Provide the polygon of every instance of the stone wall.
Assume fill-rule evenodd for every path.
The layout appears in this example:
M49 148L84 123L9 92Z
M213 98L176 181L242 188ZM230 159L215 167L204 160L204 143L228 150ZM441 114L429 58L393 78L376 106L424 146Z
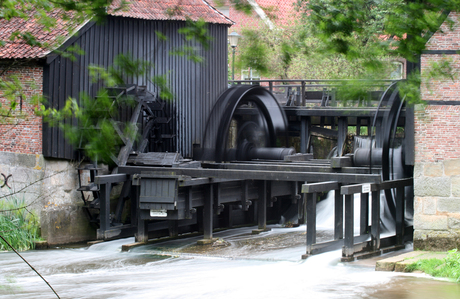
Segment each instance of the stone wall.
M82 200L80 192L76 191L78 184L77 170L71 162L44 159L42 155L25 154L4 152L0 152L0 173L11 176L8 180L8 185L12 188L4 187L0 190L0 195L11 195L24 200L29 210L40 217L42 237L51 245L80 242L95 239L95 232L84 213Z
M0 173L12 176L7 180L11 189L6 186L0 190L0 194L14 196L25 201L30 211L40 217L42 237L51 245L79 242L96 239L95 230L91 227L83 209L83 203L80 192L76 191L78 184L77 170L71 162L44 159L42 155L0 152Z
M430 250L448 250L454 248L460 248L460 106L440 102L429 105L416 107L415 118L415 152L414 185L414 248ZM460 101L460 81L457 77L453 79L431 80L421 86L422 99L432 101ZM452 32L446 25L442 26L444 33L438 32L432 36L427 45L428 50L460 50L460 28L457 21ZM422 76L426 74L434 64L440 65L447 60L455 68L460 69L460 55L422 54L421 63ZM451 13L450 18L454 20L459 20L458 13Z
M0 122L0 173L9 176L8 185L0 189L0 200L6 200L14 197L25 202L29 210L40 217L42 237L51 245L77 242L95 239L95 230L91 228L83 210L83 203L80 193L76 191L77 187L77 171L72 163L68 161L46 160L42 155L42 119L34 114L37 104L30 101L36 96L41 96L43 92L43 67L37 63L32 62L0 64L0 79L6 82L13 82L17 80L22 83L18 88L16 98L18 104L15 110L11 111L11 117L1 117ZM0 104L9 106L9 101L6 97L4 90L0 90ZM3 186L3 177L0 182Z

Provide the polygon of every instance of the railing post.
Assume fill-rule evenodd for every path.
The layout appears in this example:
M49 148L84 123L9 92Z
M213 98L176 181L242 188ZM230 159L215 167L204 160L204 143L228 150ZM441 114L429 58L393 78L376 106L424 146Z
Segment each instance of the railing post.
M214 187L211 183L211 185L207 185L205 188L204 204L203 211L203 226L204 234L203 238L206 240L212 240L213 234L213 211L214 191Z
M333 192L335 192L334 215L334 239L336 240L343 239L343 196L340 192L340 189L337 189Z
M397 187L396 190L396 218L395 222L396 234L397 241L396 244L399 245L403 245L404 233L404 217L405 213L404 202L404 187Z
M353 258L354 250L354 198L353 194L346 194L345 197L345 234L344 247L342 252L342 256L344 260L349 260Z
M301 81L301 98L302 96L301 102L302 106L305 106L306 104L306 83L305 81Z
M273 92L273 81L269 81L269 91L272 92Z
M110 228L110 201L111 183L103 183L105 184L100 184L100 227L97 234L97 238L100 239L105 239L105 235L106 231Z
M361 193L360 196L360 235L362 235L368 233L369 221L369 194L367 193Z
M257 182L258 188L258 193L257 210L258 226L258 230L254 230L253 233L259 233L267 230L266 225L266 221L267 217L266 213L267 209L267 181L259 181Z
M372 213L371 218L372 216L371 234L372 246L374 251L379 250L380 248L380 190L375 190L377 191L372 191Z
M296 92L295 90L296 102L296 106L300 106L301 104L301 98L300 100L301 94L300 87L297 87L295 88Z
M304 199L306 196L306 200L307 222L307 247L306 254L311 255L312 245L316 243L316 193L308 193L304 195Z

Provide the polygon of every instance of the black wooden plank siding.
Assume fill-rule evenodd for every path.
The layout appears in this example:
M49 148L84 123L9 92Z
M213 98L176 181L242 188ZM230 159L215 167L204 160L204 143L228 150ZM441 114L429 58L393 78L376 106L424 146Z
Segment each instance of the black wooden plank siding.
M135 59L142 59L152 62L154 66L149 74L140 78L126 78L127 83L136 83L140 85L147 85L150 91L157 91L150 80L156 75L166 75L171 88L175 96L173 102L168 105L168 112L176 119L172 126L177 138L166 144L164 150L180 152L184 157L192 157L193 144L199 144L204 132L207 118L218 97L227 87L228 82L227 71L227 25L209 24L208 29L213 39L210 50L206 51L201 48L200 53L206 60L201 64L192 62L185 57L174 56L169 54L172 50L182 47L185 39L177 31L186 23L173 21L153 21L115 17L109 17L104 24L89 23L82 29L80 34L71 45L78 44L85 53L74 61L58 56L54 59L49 59L49 64L45 66L44 92L48 99L49 106L59 109L63 107L69 96L76 98L82 90L94 97L102 83L91 83L87 66L93 64L107 67L112 64L115 57L120 53L132 55ZM74 150L68 143L59 129L43 125L43 153L45 157L71 159L75 159ZM118 118L124 120L129 119L131 109L123 109ZM162 41L157 38L156 30L168 37L168 41Z

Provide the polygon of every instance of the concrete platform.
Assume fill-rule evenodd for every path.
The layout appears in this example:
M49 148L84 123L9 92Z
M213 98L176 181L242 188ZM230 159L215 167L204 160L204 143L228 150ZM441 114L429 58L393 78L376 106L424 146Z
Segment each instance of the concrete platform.
M375 267L375 271L389 271L402 272L406 272L407 266L421 259L433 259L431 258L442 259L447 256L447 252L442 252L420 251L412 251L403 254L391 257L377 261Z

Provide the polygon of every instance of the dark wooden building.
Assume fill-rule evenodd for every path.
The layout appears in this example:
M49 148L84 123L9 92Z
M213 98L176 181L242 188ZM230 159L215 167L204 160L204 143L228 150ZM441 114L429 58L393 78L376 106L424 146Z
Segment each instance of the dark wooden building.
M70 37L55 51L31 49L25 51L23 57L15 57L15 49L2 48L6 54L1 58L20 60L33 59L43 66L43 93L46 97L50 106L58 109L62 108L69 97L78 98L81 92L87 92L91 96L95 96L102 83L92 83L87 66L94 65L108 67L112 65L116 56L120 54L128 55L135 59L141 59L152 63L153 67L145 76L134 78L125 78L126 82L146 86L148 91L157 92L156 87L151 80L155 75L165 75L175 98L165 106L173 121L170 125L172 139L163 150L180 152L184 157L191 157L193 144L200 143L207 117L219 95L227 88L227 31L232 22L204 0L170 1L148 1L129 1L127 7L121 10L108 10L108 16L104 22L98 23L91 21L81 25L76 34ZM43 155L48 158L56 158L71 159L75 158L75 151L65 139L60 129L45 125L43 127ZM207 51L194 41L187 41L183 34L179 34L179 29L186 26L186 20L205 20L211 38L210 47ZM179 49L184 45L191 46L204 58L202 63L193 62L187 56L171 55L172 51ZM59 54L76 45L85 52L74 61ZM62 35L63 31L56 30L51 32L46 38L51 39L58 35ZM115 0L113 6L119 4Z
M174 138L162 150L179 152L185 157L191 157L193 144L200 143L206 120L217 98L227 87L227 31L232 22L202 0L189 0L180 2L180 9L176 9L177 13L172 15L168 12L175 8L168 1L130 1L127 10L110 13L104 24L89 22L81 28L76 36L66 42L59 50L64 50L69 47L77 45L86 53L73 62L59 55L48 55L44 70L44 94L48 96L50 106L61 108L69 96L78 97L79 92L85 91L94 97L99 87L97 83L91 83L88 68L92 64L108 67L113 64L114 58L120 53L151 62L154 66L146 76L135 78L126 78L127 82L147 86L147 89L154 92L156 88L150 79L157 75L165 75L175 98L166 107L173 121L171 127ZM179 49L188 42L178 30L186 25L186 19L195 20L202 19L206 21L211 39L211 46L208 50L202 49L199 44L191 42L205 60L201 63L192 62L187 56L171 55L172 51ZM70 159L74 157L74 150L63 137L59 129L44 126L43 138L43 153L45 157ZM165 38L160 38L159 34Z

